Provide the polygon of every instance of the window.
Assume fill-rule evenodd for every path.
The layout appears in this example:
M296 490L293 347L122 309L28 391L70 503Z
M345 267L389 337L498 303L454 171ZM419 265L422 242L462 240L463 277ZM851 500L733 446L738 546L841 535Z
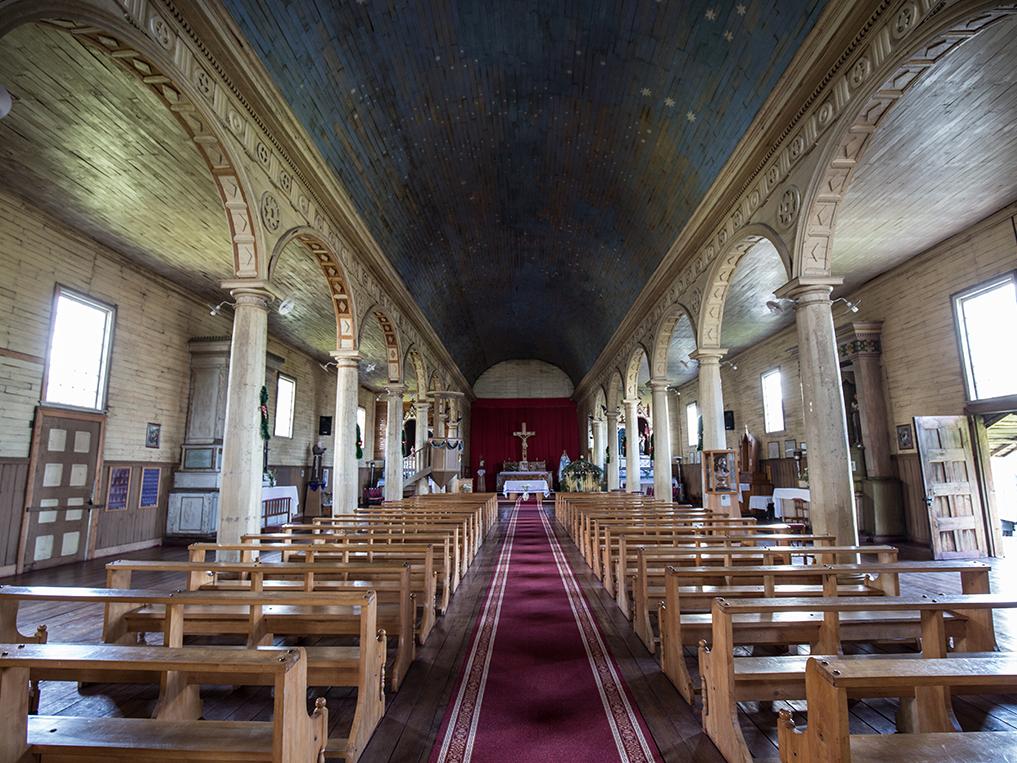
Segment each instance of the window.
M359 428L359 441L357 444L358 460L363 458L363 447L366 430L366 409L363 407L358 407L357 412L357 425Z
M699 415L698 405L695 401L686 405L686 422L689 447L693 449L700 447L699 434L699 425L698 423Z
M113 329L115 321L115 308L58 286L55 298L47 365L44 398L46 404L68 406L100 411L105 408Z
M1014 272L953 297L954 307L960 341L969 400L981 400L1017 394L1017 355L1013 354L1011 333L1017 322L1017 286Z
M765 432L781 432L785 429L783 405L781 370L777 368L763 373L761 377L762 392L763 396L764 426Z
M274 434L278 437L292 437L294 414L296 380L280 373L277 380L276 414Z

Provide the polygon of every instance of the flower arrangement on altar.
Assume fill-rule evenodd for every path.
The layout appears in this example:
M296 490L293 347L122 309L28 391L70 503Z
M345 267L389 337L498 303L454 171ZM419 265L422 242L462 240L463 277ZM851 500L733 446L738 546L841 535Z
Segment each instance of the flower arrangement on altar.
M561 482L563 490L567 492L602 492L604 488L604 471L581 456L576 460L572 462L562 470Z

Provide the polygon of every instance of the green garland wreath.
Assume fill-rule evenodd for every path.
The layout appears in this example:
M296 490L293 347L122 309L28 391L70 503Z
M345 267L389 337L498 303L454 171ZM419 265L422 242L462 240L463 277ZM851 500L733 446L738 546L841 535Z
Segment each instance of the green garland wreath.
M270 440L269 422L268 403L269 397L267 387L263 385L260 392L260 428L261 438L265 441Z
M363 444L361 430L358 422L356 426L356 449L355 454L358 461L363 458Z

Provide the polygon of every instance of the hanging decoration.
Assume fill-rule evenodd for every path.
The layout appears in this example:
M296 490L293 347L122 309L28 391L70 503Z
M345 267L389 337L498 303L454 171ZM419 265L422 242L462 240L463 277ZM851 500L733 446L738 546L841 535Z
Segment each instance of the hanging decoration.
M431 444L437 448L463 451L463 440L438 440L432 439Z
M261 439L267 442L270 438L268 404L269 399L267 386L263 385L260 391L260 425Z
M356 433L355 454L358 461L363 458L363 444L361 430L358 422L356 426Z

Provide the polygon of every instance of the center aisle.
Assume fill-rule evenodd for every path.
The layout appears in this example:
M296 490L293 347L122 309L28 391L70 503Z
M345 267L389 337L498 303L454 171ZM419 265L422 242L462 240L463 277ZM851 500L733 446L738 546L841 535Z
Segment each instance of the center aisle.
M659 754L609 652L569 564L539 503L516 504L481 616L475 628L468 657L430 758L432 762L490 761L551 760L588 761L660 761Z

